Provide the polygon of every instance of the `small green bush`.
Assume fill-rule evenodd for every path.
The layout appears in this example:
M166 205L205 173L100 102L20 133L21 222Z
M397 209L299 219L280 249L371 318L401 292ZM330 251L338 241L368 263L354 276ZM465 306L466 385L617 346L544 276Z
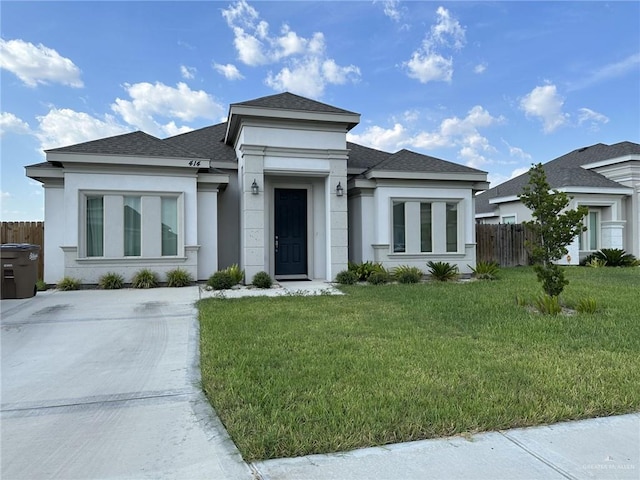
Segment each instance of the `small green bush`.
M594 298L590 297L586 297L580 299L575 307L577 312L580 313L592 314L596 312L598 308L597 306L597 302Z
M134 274L132 281L132 287L134 288L143 289L154 288L158 286L159 280L158 275L153 271L149 269L142 269Z
M271 287L273 282L272 279L268 273L264 271L260 271L254 275L252 282L253 285L259 288L267 289Z
M594 268L601 268L606 266L607 264L606 260L604 260L599 258L591 257L585 264L586 266Z
M453 265L447 262L436 262L430 261L426 263L429 268L429 272L433 278L439 281L447 281L454 280L457 278L459 271L457 265Z
M371 273L368 277L367 282L372 285L380 285L388 283L390 278L388 273L384 270L378 270L380 271L375 271Z
M179 268L174 269L170 270L166 273L167 283L167 287L184 287L189 285L193 282L193 278L191 274L186 270Z
M589 256L606 261L606 266L613 267L629 267L637 265L636 258L631 254L626 253L624 249L604 248Z
M78 290L81 284L80 280L72 277L65 276L57 283L56 288L60 290L65 291Z
M556 316L561 313L562 309L559 300L559 296L551 296L544 294L536 298L535 305L538 311L543 314Z
M207 282L208 286L215 290L225 290L230 288L235 285L234 280L230 274L226 270L222 270L216 272L210 276Z
M115 272L108 272L100 277L98 282L98 286L103 289L119 289L123 288L124 284L124 280L123 276Z
M381 263L368 261L360 264L349 263L349 270L353 271L357 274L360 281L367 281L370 275L375 272L383 271L385 270Z
M234 283L234 285L237 284L242 283L244 279L244 270L240 269L238 265L237 264L233 264L225 269L224 271L228 273L231 277Z
M358 280L357 274L353 271L347 270L343 270L336 275L336 282L340 284L347 285L351 285L355 284Z
M46 291L48 288L47 283L40 279L36 281L36 290L39 291Z
M492 280L496 279L499 271L499 266L497 262L491 261L478 261L475 268L468 266L473 272L475 277L480 280Z
M400 283L407 284L418 283L422 280L423 273L418 267L406 265L402 265L395 268L393 276Z

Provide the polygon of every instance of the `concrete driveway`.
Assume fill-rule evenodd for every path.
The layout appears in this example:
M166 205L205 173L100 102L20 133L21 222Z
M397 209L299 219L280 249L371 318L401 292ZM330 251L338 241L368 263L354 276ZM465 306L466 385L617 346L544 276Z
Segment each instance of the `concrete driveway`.
M198 287L181 289L52 291L40 293L34 298L25 300L2 300L1 305L1 477L5 479L78 478L165 478L252 479L252 475L201 392L199 386L197 318L194 303L198 298Z

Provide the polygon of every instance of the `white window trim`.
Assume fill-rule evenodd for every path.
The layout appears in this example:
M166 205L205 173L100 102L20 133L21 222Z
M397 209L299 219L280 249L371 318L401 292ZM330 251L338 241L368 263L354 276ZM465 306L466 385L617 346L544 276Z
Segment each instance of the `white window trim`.
M513 214L509 214L501 215L500 218L500 222L501 224L505 224L504 219L509 217L513 217L514 219L513 225L518 223L517 218L517 214L515 213L511 213Z

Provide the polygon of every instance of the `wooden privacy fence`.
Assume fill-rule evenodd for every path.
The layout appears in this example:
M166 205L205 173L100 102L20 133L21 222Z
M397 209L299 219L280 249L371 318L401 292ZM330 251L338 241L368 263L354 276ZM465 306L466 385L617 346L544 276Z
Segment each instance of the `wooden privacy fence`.
M503 267L509 267L529 264L529 256L525 247L525 242L534 240L531 231L521 224L476 224L477 258L478 261L494 261Z
M0 229L0 239L2 244L9 243L29 243L41 246L38 262L38 278L43 279L44 263L44 222L2 222Z

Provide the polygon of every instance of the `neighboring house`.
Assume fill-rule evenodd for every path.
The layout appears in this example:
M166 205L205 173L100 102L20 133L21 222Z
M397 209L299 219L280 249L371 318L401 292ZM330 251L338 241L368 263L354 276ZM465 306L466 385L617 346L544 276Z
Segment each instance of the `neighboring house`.
M360 122L361 115L288 93L284 93L230 105L227 122L161 140L140 131L46 151L46 162L26 167L27 176L43 183L45 194L45 282L52 283L66 275L94 284L105 272L120 272L128 281L134 272L144 267L162 274L176 266L190 271L195 279L204 280L217 270L236 263L245 270L247 283L261 269L279 279L305 278L331 280L351 262L378 261L389 267L407 263L425 269L427 260L441 260L457 264L464 273L475 263L474 193L487 188L485 172L405 150L392 154L346 142L346 133Z
M587 230L568 247L569 253L560 263L576 264L589 254L602 248L620 248L640 258L640 145L632 142L622 142L612 145L599 144L579 149L548 162L543 166L551 188L566 192L572 198L568 208L585 205L589 211L584 220ZM520 202L518 197L530 176L525 173L476 196L476 222L481 223L520 223L531 219L531 211Z

